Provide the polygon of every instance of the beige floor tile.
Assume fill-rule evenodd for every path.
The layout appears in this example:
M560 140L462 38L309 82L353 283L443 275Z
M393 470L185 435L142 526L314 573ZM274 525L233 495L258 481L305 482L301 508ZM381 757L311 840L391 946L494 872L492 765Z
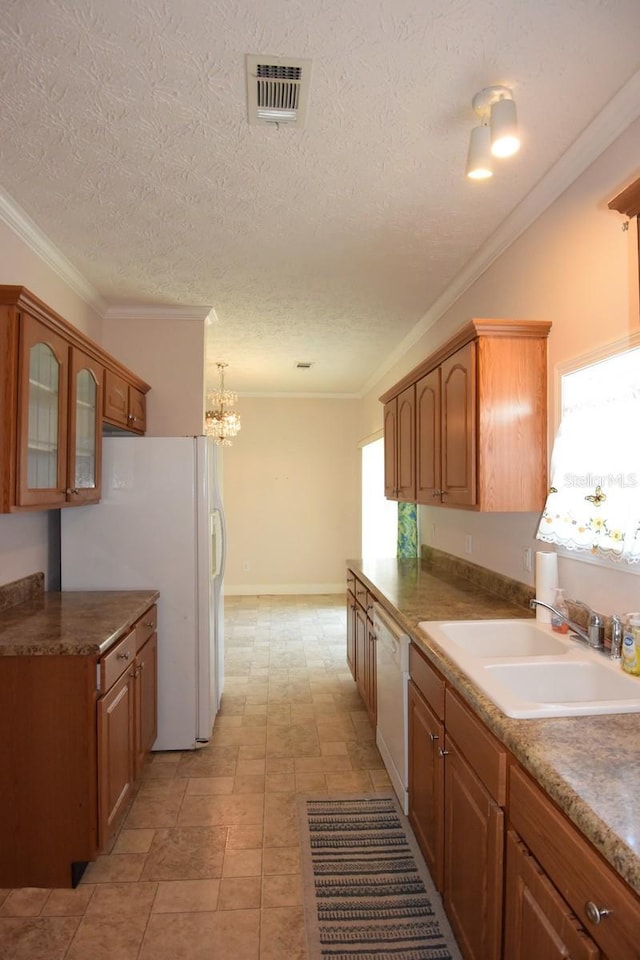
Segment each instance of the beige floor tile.
M349 759L354 770L364 770L383 769L384 765L375 741L362 742L361 740L356 742L349 742L347 746Z
M296 787L296 792L300 794L316 794L325 795L327 791L327 785L325 775L321 773L296 773L295 777Z
M267 774L265 781L265 792L269 792L290 793L295 792L296 788L295 774Z
M227 836L227 829L223 827L181 827L165 830L158 830L146 859L142 873L142 880L164 880L216 878L221 876Z
M237 849L227 848L225 852L222 874L224 878L231 877L247 877L260 876L262 872L262 850L258 849Z
M7 917L36 917L40 914L50 894L49 889L27 887L13 890L9 894L0 908L0 916Z
M236 824L257 824L262 823L264 808L264 794L244 794L240 795L201 797L197 796L185 797L178 821L180 826L231 825Z
M0 957L7 960L62 960L81 920L76 917L60 917L14 918L0 917Z
M151 914L138 960L232 960L259 960L260 926L260 910L223 910L209 913Z
M257 824L242 824L232 825L228 827L227 849L253 849L262 848L263 842L263 825L262 821Z
M295 764L296 775L307 773L328 773L347 772L351 771L353 767L349 757L340 755L335 756L326 756L296 759Z
M157 892L152 909L154 913L184 913L217 910L220 888L220 879L193 879L189 880L162 881L157 884Z
M186 796L230 795L233 791L234 781L234 777L204 777L200 778L191 778L187 781Z
M264 776L265 772L266 762L264 758L258 759L239 759L236 770L236 778L243 776Z
M247 760L264 760L266 755L266 743L259 745L243 745L239 747L238 761Z
M122 829L119 834L113 849L112 853L116 854L135 853L144 853L148 852L152 842L155 830L150 828L144 828L140 829Z
M323 741L320 745L322 757L347 756L347 743L343 741Z
M329 794L336 793L340 794L357 793L370 793L373 789L373 785L367 771L360 770L351 772L339 773L328 773L326 776Z
M223 910L242 910L259 908L261 904L261 878L257 876L240 878L222 877L218 909Z
M137 883L118 883L97 885L93 895L87 907L86 916L109 918L110 917L147 916L150 912L156 894L157 884L152 882L139 882Z
M295 762L294 758L286 758L268 757L266 760L266 769L267 775L274 774L293 774L295 771Z
M260 944L260 960L306 960L307 954L307 944L303 910L301 906L285 906L262 909Z
M265 779L264 775L258 776L247 775L245 776L236 776L234 780L233 794L261 794L265 792Z
M150 779L142 782L139 787L137 798L144 799L148 799L152 798L160 800L181 800L186 788L187 782L187 778L179 778L174 774L173 778Z
M300 874L264 876L262 880L262 908L275 907L296 906L302 904L302 883Z
M84 915L91 898L98 886L91 884L85 884L73 889L53 889L41 912L41 916L59 916L80 917Z
M299 873L301 869L301 853L299 844L288 846L265 848L264 852L263 867L263 871L264 875L289 874Z
M111 854L99 856L95 861L89 863L82 877L81 884L88 883L94 884L101 883L134 882L139 880L145 861L145 854Z
M176 825L182 801L182 792L178 795L169 797L143 796L136 797L124 822L125 829L152 828L166 828Z
M393 792L391 782L386 770L385 768L380 770L369 770L368 772L375 790L378 791Z
M136 960L147 922L147 916L128 915L124 917L112 916L86 916L81 920L68 952L65 960L128 960Z

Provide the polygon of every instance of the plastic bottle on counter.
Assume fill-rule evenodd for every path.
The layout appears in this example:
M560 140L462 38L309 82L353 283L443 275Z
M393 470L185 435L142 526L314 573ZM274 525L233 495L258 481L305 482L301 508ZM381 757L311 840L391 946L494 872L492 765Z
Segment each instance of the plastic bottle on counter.
M633 675L640 675L640 612L632 613L625 617L623 631L622 654L621 666L624 671Z
M554 601L552 605L562 616L568 619L568 609L564 594L563 588L557 588L555 594ZM556 632L564 634L568 633L568 623L560 617L556 616L553 612L551 615L551 627Z

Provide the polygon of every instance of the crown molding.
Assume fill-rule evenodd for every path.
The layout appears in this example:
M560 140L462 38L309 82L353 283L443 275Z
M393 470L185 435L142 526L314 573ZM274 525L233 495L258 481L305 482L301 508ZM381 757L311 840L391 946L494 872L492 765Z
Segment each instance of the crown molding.
M133 305L119 304L106 306L102 314L103 318L107 321L112 320L180 320L210 322L209 318L214 309L210 306L200 306L155 304Z
M245 392L236 390L239 399L246 398L281 399L302 399L325 400L358 400L362 399L362 395L358 393L311 393L289 392Z
M389 356L384 363L368 380L360 391L361 398L372 390L383 377L491 265L640 115L640 71L637 71L610 101L488 239Z
M107 303L98 292L48 238L37 225L6 191L0 188L0 220L22 239L31 250L53 269L55 273L97 313L103 315Z

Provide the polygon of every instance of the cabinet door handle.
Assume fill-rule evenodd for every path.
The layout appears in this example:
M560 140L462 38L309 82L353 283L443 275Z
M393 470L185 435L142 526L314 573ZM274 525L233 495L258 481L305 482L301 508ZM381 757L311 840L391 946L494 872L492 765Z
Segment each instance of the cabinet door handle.
M439 489L434 489L432 495L433 498L439 497L442 493L443 492Z
M128 661L130 657L130 655L129 651L125 651L125 652L117 654L117 657L126 661Z
M139 672L141 672L143 670L144 666L144 661L143 661L139 663Z
M592 901L588 901L585 905L585 911L588 918L594 924L600 924L600 922L611 914L611 910L604 907L599 907Z
M449 751L445 749L441 748L439 748L438 753L441 758L443 758L449 755Z
M439 736L437 734L431 733L429 735L431 741L434 742L439 740Z
M77 495L79 494L79 490L75 488L68 488L64 491L66 495Z
M154 626L154 622L153 621L149 621L144 623L144 626L151 628Z

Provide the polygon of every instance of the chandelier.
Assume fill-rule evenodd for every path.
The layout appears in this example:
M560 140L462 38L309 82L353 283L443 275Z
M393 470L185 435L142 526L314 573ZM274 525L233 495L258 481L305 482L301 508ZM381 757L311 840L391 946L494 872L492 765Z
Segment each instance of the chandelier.
M237 394L226 389L224 385L224 370L227 365L226 363L217 363L220 383L217 390L208 394L207 399L212 408L206 410L205 419L205 434L214 439L216 443L226 446L231 446L231 438L236 436L241 427L240 417L238 413L226 408L234 406L237 400Z

